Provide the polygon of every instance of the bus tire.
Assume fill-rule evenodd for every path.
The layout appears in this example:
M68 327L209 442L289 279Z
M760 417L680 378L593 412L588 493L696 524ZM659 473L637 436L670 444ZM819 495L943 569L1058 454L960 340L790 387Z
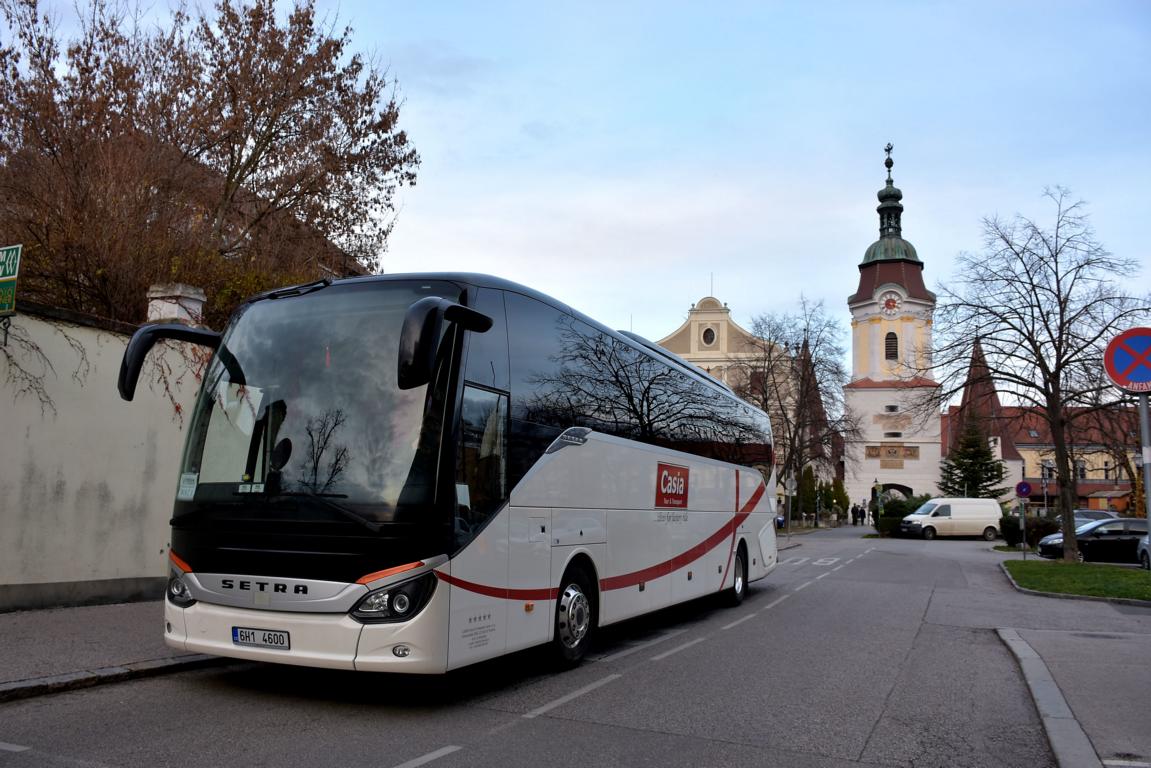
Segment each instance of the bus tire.
M552 644L554 658L561 667L575 666L581 661L587 650L595 624L594 594L589 577L583 568L577 565L568 570L562 579L556 605L554 633Z
M736 551L733 561L733 585L725 591L725 602L732 607L738 606L743 602L747 588L747 560L746 549L742 541Z

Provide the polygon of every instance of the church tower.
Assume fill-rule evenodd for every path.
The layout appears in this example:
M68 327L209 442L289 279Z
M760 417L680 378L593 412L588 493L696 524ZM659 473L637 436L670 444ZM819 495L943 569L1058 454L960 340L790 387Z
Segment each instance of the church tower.
M847 299L852 318L852 380L846 387L847 408L860 419L860 434L847 445L846 487L853 502L869 499L877 482L886 491L905 495L936 494L940 459L940 418L935 409L917 410L913 407L939 389L930 372L932 317L936 296L924 286L922 263L913 245L902 237L902 194L892 180L892 144L885 146L887 175L885 187L878 192L880 236L866 251L860 267L857 291Z

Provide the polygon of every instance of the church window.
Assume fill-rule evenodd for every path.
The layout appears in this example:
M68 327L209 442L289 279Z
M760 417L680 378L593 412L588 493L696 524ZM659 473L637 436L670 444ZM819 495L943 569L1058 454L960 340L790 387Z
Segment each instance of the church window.
M710 346L714 344L716 339L715 331L711 328L707 328L703 331L702 338L703 344L706 346Z
M888 360L898 360L898 341L897 334L893 332L886 333L885 342L885 358Z
M902 432L885 432L884 435L885 438L902 438Z
M886 413L895 413L899 411L898 405L889 405L891 404L883 406Z

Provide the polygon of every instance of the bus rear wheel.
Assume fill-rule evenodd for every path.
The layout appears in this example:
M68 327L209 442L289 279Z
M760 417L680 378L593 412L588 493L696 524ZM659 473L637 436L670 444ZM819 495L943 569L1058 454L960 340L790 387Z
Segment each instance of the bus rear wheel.
M593 596L591 581L583 569L577 567L567 572L562 580L556 608L553 644L553 656L561 666L573 666L579 663L586 653L595 623Z

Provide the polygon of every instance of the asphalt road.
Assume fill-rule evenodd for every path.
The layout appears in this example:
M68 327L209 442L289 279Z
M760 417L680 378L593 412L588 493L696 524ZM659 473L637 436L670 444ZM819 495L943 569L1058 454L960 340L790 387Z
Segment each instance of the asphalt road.
M744 604L731 610L705 600L603 631L589 660L575 670L553 675L535 654L520 654L439 678L382 676L258 665L203 670L0 705L0 744L25 748L0 751L0 766L353 766L457 768L461 766L809 766L1054 766L1033 702L1013 657L994 633L995 626L1060 631L1080 621L1073 604L1016 595L996 571L1000 558L984 541L881 541L861 538L863 527L805 535L770 577L753 585Z

